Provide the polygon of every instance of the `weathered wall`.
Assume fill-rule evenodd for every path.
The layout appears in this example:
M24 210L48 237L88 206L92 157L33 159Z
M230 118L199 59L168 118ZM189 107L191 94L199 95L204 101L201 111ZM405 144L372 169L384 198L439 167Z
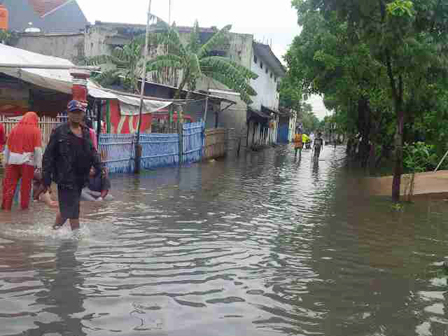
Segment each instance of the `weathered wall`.
M82 58L84 57L84 36L83 32L78 34L51 34L47 35L41 34L20 34L15 47L29 51L49 56L64 58L76 63Z
M263 106L274 109L278 109L279 103L279 94L277 91L277 85L279 80L272 71L262 59L256 55L257 57L257 61L255 64L255 57L252 57L251 62L251 70L259 76L256 80L251 80L251 85L255 90L259 94L252 100L255 100L251 107L257 110L261 110L261 105L265 105Z

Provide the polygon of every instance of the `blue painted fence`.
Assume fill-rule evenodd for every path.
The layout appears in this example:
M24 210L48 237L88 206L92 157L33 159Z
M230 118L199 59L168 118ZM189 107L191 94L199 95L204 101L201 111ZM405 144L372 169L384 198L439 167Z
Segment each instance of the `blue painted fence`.
M154 134L141 134L140 141L142 149L141 169L152 169L160 167L174 166L179 164L179 134ZM104 162L110 173L133 173L134 167L135 147L136 135L106 134L100 135L99 148L101 154ZM183 129L183 163L192 163L201 161L204 144L204 122L184 124Z
M204 129L205 125L202 121L197 123L191 123L183 125L183 163L188 163L186 164L197 162L201 160L202 156L203 149L205 144L204 139Z

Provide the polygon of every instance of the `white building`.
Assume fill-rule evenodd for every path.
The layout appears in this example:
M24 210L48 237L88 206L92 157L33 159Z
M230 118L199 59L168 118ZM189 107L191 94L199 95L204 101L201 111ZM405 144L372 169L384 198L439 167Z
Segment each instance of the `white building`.
M257 96L253 97L254 103L249 107L247 118L248 135L247 142L248 146L264 145L276 142L278 134L279 114L279 94L277 89L281 78L285 75L286 71L280 61L275 55L269 45L253 42L252 47L252 51L253 55L250 69L259 76L256 80L251 80L251 85L257 93Z

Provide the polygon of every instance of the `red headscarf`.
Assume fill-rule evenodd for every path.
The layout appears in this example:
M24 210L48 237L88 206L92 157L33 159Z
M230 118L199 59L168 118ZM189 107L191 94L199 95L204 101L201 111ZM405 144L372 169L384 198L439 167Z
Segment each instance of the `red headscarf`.
M38 115L34 112L27 112L22 118L18 125L13 128L7 140L7 145L10 152L16 153L20 154L33 152L36 147L42 147L42 136L40 128L38 126Z

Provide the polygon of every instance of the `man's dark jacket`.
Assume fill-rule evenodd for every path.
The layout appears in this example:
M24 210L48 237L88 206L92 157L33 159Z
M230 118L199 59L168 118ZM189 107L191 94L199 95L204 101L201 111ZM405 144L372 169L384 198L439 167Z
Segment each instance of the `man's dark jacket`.
M93 145L88 128L82 126L83 142L82 160L72 147L70 138L75 136L71 131L68 123L64 123L56 128L51 135L49 143L46 148L43 159L43 180L46 187L50 186L52 181L56 183L60 187L70 189L81 188L85 186L88 180L91 167L93 166L97 173L103 173L104 169L99 156Z

